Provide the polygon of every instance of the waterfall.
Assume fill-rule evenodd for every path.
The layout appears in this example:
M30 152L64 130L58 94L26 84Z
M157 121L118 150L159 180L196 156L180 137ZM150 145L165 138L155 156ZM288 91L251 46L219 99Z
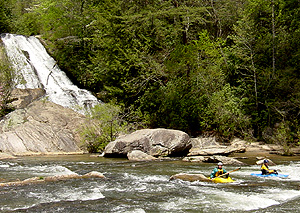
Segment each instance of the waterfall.
M74 85L62 70L58 66L55 60L49 55L44 47L39 40L34 36L26 37L21 35L7 34L2 34L1 38L4 44L7 55L12 64L17 76L15 80L17 88L25 89L26 88L43 88L45 89L48 100L58 104L72 109L83 114L88 109L96 104L100 103L95 96L93 96L88 90L81 89Z

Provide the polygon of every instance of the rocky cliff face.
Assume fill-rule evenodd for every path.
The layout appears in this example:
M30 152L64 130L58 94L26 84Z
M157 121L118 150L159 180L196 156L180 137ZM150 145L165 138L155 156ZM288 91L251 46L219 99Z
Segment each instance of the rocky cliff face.
M1 34L0 39L0 43L5 49L5 53L13 68L17 77L15 80L16 87L12 92L10 97L11 105L15 110L0 121L0 159L10 157L6 154L19 155L48 154L59 154L82 153L79 139L78 130L85 119L84 113L94 106L101 102L88 91L80 88L73 84L63 71L59 69L55 60L51 57L38 39L33 36L28 37L20 35L10 34ZM0 51L0 59L4 57L4 51ZM45 101L41 100L42 96Z
M0 121L0 148L1 152L16 155L50 154L84 153L80 147L80 142L78 133L78 130L85 120L85 116L74 111L68 108L66 108L46 100L39 100L31 103L25 108L15 110Z

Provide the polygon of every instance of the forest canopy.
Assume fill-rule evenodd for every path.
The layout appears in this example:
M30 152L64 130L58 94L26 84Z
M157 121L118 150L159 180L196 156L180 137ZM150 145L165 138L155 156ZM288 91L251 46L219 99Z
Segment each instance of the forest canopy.
M27 35L41 35L49 52L74 83L93 92L98 98L105 102L113 100L127 112L127 122L142 122L150 128L162 127L183 130L192 136L205 135L214 135L226 140L236 137L247 138L269 142L284 141L288 144L298 144L300 136L299 119L300 109L300 0L203 0L196 1L188 0L140 0L136 1L98 0L3 0L0 4L0 33L13 33Z

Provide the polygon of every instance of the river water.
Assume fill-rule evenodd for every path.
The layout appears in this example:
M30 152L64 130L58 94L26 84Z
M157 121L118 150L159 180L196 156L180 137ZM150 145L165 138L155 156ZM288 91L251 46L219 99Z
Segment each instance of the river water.
M101 157L93 157L89 155L73 155L71 156L25 157L9 160L0 160L0 178L4 181L14 181L18 179L22 180L32 177L41 177L76 173L82 175L91 171L97 171L103 173L108 179L81 179L42 183L23 186L6 187L0 188L0 212L138 212L229 212L299 212L300 194L300 163L299 158L281 158L276 161L277 165L272 167L279 170L284 174L289 174L289 178L262 178L253 176L249 173L259 172L259 166L254 165L254 160L245 160L248 164L230 175L236 182L228 184L221 184L198 182L189 182L178 180L169 181L169 177L174 174L183 172L188 173L201 173L208 176L215 165L211 164L184 162L177 158L154 162L131 162L125 159L109 159ZM226 170L234 170L235 166L226 166Z

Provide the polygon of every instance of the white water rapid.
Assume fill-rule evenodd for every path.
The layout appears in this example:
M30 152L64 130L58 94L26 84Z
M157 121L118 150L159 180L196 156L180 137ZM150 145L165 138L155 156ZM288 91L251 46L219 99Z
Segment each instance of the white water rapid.
M170 181L170 176L179 173L197 173L209 175L215 164L205 163L184 162L180 159L164 161L145 161L141 162L99 157L92 157L88 155L71 155L69 156L30 156L7 160L0 160L0 178L2 182L14 181L18 179L23 180L34 177L43 177L70 174L85 174L91 171L97 171L103 173L107 179L87 178L35 184L24 186L13 186L0 188L0 212L84 212L88 213L101 212L135 213L162 212L174 213L183 212L195 213L204 212L260 213L281 212L299 212L300 194L299 186L300 182L300 164L299 157L285 157L277 156L277 165L272 166L272 169L277 169L280 173L290 175L286 178L272 177L257 177L249 174L260 172L260 166L254 165L256 158L245 160L249 165L242 166L240 170L229 174L236 182L226 184L207 182L174 180ZM226 165L226 169L232 170L237 167Z
M7 34L2 34L1 38L4 44L6 52L17 74L16 80L17 88L23 89L28 88L32 89L37 88L44 88L49 101L51 101L55 103L72 109L83 114L85 110L99 103L96 97L92 95L88 90L81 89L74 85L62 70L61 71L56 62L47 52L39 40L35 36L26 37L21 35Z

